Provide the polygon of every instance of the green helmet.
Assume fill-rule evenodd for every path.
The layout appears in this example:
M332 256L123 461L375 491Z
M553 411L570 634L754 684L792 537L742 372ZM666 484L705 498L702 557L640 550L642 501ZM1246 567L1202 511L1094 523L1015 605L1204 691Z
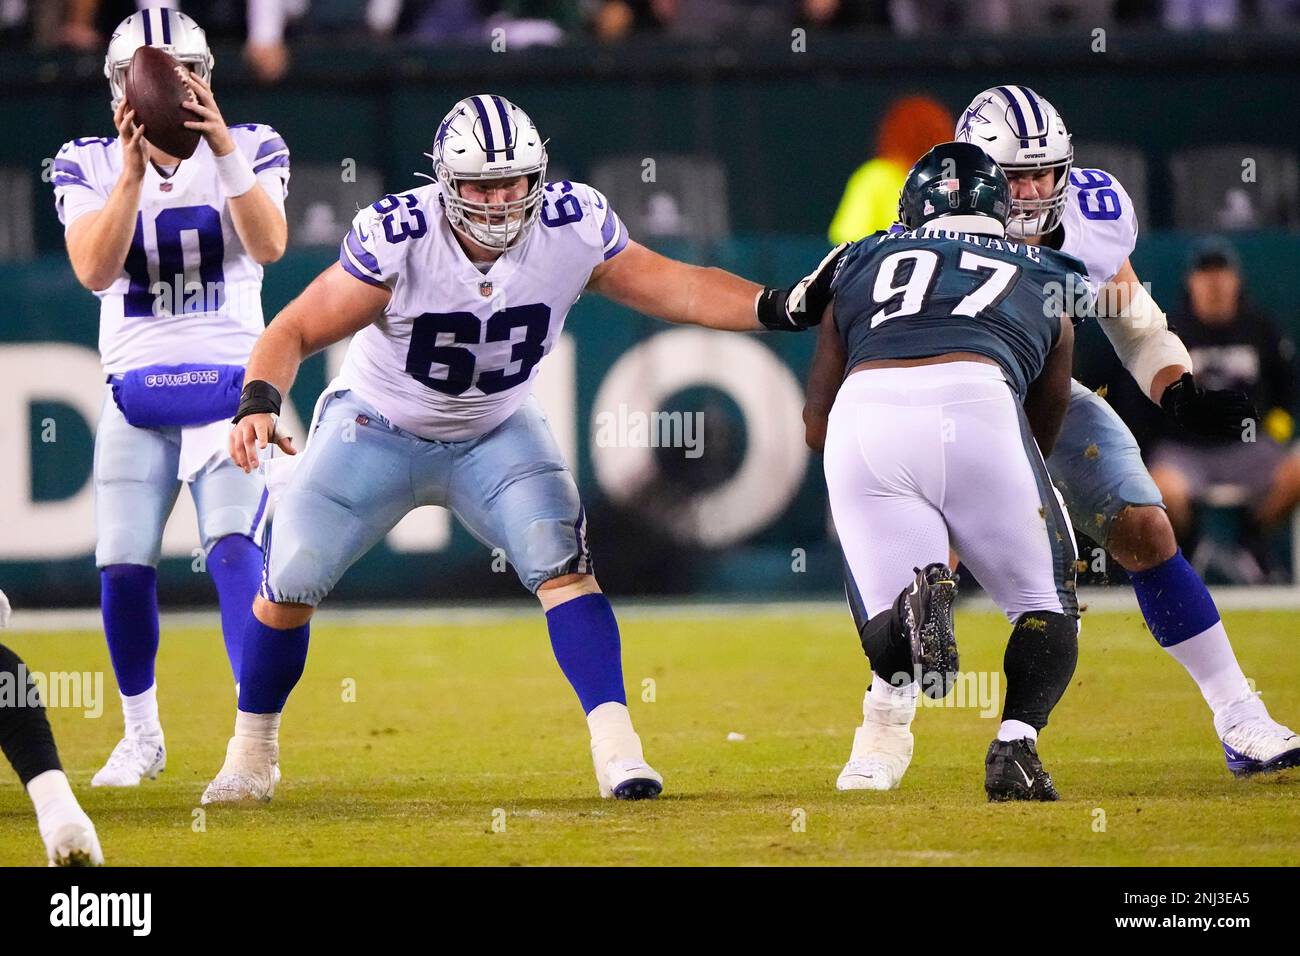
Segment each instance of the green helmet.
M907 229L916 229L939 217L985 217L1005 226L1010 207L1010 187L1005 174L997 163L975 144L950 142L935 146L912 167L901 190L899 202L899 220Z

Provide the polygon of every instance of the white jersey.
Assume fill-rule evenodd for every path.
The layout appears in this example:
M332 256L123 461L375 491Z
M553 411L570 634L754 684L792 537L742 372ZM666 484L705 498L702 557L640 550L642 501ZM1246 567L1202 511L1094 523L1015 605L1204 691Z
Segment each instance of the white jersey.
M353 336L338 379L397 426L429 440L460 441L483 435L505 421L528 396L540 361L558 341L569 309L583 292L594 268L622 251L628 241L625 228L602 194L581 183L546 183L540 216L521 244L504 252L485 273L469 260L441 209L439 187L432 184L387 197L357 214L340 250L340 265L355 278L393 292L382 318Z
M1095 295L1100 286L1112 280L1134 249L1139 230L1133 205L1127 193L1115 178L1101 170L1076 168L1071 171L1064 212L1060 224L1063 234L1060 250L1082 261L1086 265L1089 284Z
M214 157L206 141L200 141L197 151L167 179L150 162L145 173L134 237L121 274L109 287L94 293L100 300L99 348L104 369L113 374L150 365L204 361L225 364L244 364L264 326L260 297L263 268L249 256L238 236L218 180ZM57 212L65 229L80 216L104 207L122 169L122 149L118 139L93 137L74 140L61 147L52 167ZM283 139L268 125L242 124L229 127L237 149L245 154L265 191L282 210L289 176L289 153Z

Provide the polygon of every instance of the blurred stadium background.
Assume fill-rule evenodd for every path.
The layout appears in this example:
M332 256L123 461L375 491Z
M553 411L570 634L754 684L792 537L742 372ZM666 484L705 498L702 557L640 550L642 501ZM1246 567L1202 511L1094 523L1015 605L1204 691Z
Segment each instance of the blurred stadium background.
M606 192L636 239L682 259L720 265L761 282L788 282L808 270L828 249L828 229L851 175L878 152L882 120L901 96L926 95L955 116L978 90L1007 81L1031 86L1056 103L1075 137L1076 163L1114 172L1137 204L1142 228L1133 265L1171 316L1184 311L1186 274L1196 249L1213 236L1231 248L1247 301L1281 331L1253 361L1283 369L1258 397L1276 439L1287 445L1296 400L1290 339L1300 320L1294 268L1300 260L1300 114L1300 0L1007 1L970 4L908 0L519 0L497 3L468 0L189 0L179 5L206 27L216 52L214 89L227 121L271 123L291 147L290 252L265 272L264 303L268 319L331 260L355 208L416 185L439 118L459 96L486 88L527 108L550 143L551 177L586 180ZM673 329L589 296L570 315L564 342L543 367L538 389L583 491L601 583L614 594L833 597L842 580L817 457L802 444L801 387L813 336L739 337ZM17 606L93 606L98 601L90 479L92 436L102 385L96 352L97 304L71 275L49 185L53 154L69 138L113 134L102 60L108 33L133 2L1 0L0 14L0 348L0 582ZM422 508L344 578L331 602L523 597L516 581L442 511ZM1291 582L1295 566L1290 521L1262 533L1251 522L1252 496L1229 480L1199 489L1190 550L1213 583ZM1159 412L1137 392L1096 327L1082 330L1077 375L1105 392L1152 452L1164 437ZM676 448L609 447L600 440L600 415L621 409L702 414L703 454ZM196 570L197 538L189 496L182 494L168 532L159 583L163 606L213 603L212 583ZM308 362L291 395L301 421L342 356L341 346ZM1086 578L1123 581L1123 572L1095 561Z

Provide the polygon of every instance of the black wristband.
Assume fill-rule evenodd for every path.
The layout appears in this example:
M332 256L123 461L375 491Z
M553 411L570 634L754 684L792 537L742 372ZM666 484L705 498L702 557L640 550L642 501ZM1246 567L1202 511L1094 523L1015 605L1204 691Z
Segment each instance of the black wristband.
M756 316L759 322L771 331L800 331L802 327L794 322L788 314L786 307L789 290L766 287L756 300Z
M232 422L237 424L242 418L252 414L268 413L278 415L281 409L282 399L277 389L269 383L261 380L251 380L244 384L239 405Z
M1161 397L1161 407L1167 414L1177 415L1177 407L1195 395L1196 386L1191 372L1185 372L1177 381L1166 386Z

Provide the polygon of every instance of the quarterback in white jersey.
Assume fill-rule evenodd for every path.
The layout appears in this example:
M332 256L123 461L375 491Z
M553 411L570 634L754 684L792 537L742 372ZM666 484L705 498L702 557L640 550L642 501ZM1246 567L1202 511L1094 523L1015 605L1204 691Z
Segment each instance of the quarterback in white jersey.
M619 217L597 190L579 183L545 181L547 150L530 117L503 96L484 94L461 99L441 122L433 142L433 184L386 197L358 214L341 246L340 257L273 321L254 349L231 443L232 460L252 470L269 439L293 454L292 440L274 431L280 400L305 356L353 334L343 368L319 402L310 436L277 507L275 523L266 541L266 571L244 635L238 715L225 764L203 796L204 803L270 798L276 785L280 712L304 668L311 614L342 574L409 511L423 505L446 506L482 543L503 549L521 582L542 603L555 656L586 714L599 795L637 800L659 795L663 779L647 762L626 705L617 622L594 577L585 516L574 480L530 391L539 364L559 338L569 309L586 288L667 321L738 331L802 328L827 302L828 262L791 290L767 289L718 269L696 267L664 258L630 240Z
M118 136L80 138L62 146L52 166L55 200L74 273L100 302L99 350L107 379L95 443L96 563L100 569L105 632L124 707L126 734L92 782L100 786L131 786L155 777L167 760L153 677L158 638L156 574L163 530L181 485L187 483L196 504L201 541L220 602L226 649L236 680L240 670L238 639L244 612L260 580L261 551L255 542L266 506L264 483L229 463L224 450L247 359L264 325L260 301L263 266L283 255L287 234L284 210L290 158L284 141L270 126L246 124L227 127L209 87L213 59L203 31L190 17L168 8L146 8L123 21L112 36L105 61ZM191 127L202 135L194 155L181 161L152 145L125 97L124 78L134 52L146 45L172 54L190 91Z
M112 375L155 364L177 364L201 358L215 363L244 364L264 326L261 302L263 264L276 258L275 247L265 248L266 236L253 240L260 259L243 242L221 182L217 157L203 140L192 157L180 163L146 163L129 247L120 270L103 289L87 284L100 301L99 349L104 370ZM65 143L54 160L53 175L57 211L71 238L74 225L85 213L103 210L122 176L125 150L122 138L88 137ZM235 151L254 171L257 191L269 199L269 207L282 217L289 170L288 148L274 128L259 124L237 124L227 129Z
M1194 383L1190 357L1129 263L1139 229L1130 199L1115 177L1099 169L1074 169L1070 135L1055 107L1027 86L1007 85L987 89L974 98L958 122L954 139L979 145L1002 166L1010 181L1012 204L1007 236L1063 251L1084 262L1098 305L1095 316L1136 383L1183 429L1204 435L1240 436L1255 411L1239 393L1208 391ZM1300 764L1300 737L1272 720L1238 664L1209 591L1179 549L1159 493L1144 464L1135 438L1105 400L1076 381L1061 433L1047 461L1049 473L1062 494L1075 529L1102 543L1129 575L1152 636L1193 676L1214 714L1214 724L1230 771L1243 776ZM870 695L864 700L864 722L838 784L841 789L882 789L897 785L912 753L892 745L914 715L914 701L886 714L872 709ZM827 397L810 396L810 405L829 408Z

